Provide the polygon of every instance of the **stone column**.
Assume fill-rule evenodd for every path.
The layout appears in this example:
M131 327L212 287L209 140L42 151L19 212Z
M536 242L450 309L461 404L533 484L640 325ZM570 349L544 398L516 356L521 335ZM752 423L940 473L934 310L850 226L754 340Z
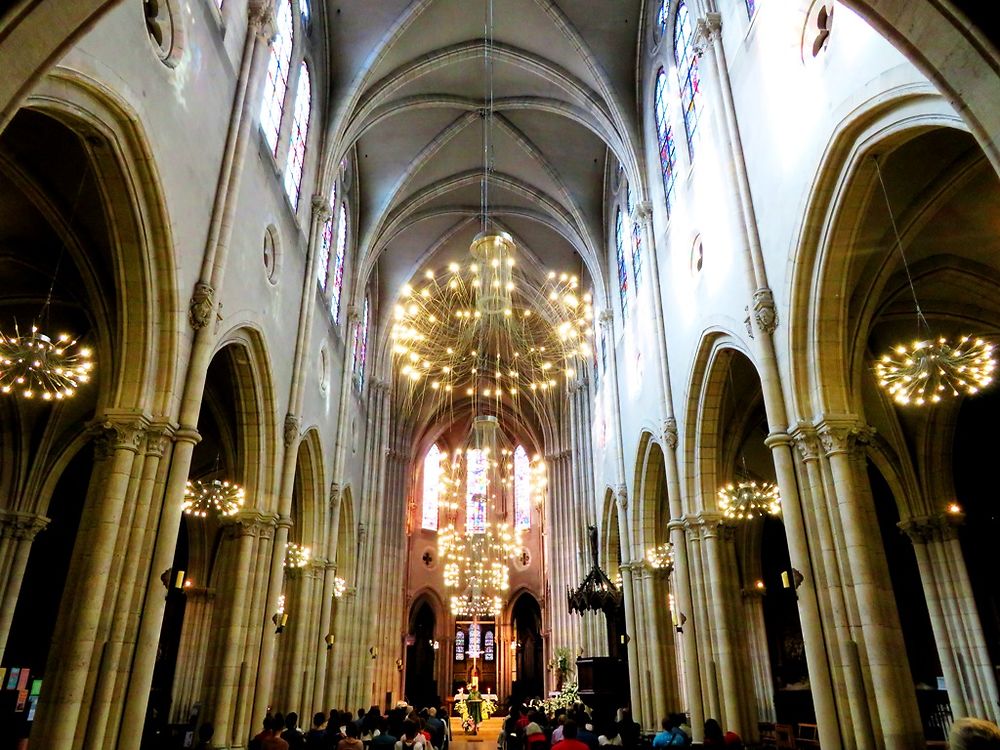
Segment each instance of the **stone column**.
M743 635L749 647L750 663L752 681L757 707L757 721L776 722L774 699L774 686L762 602L764 592L751 587L743 590L743 600L742 604L744 629Z
M843 529L871 682L872 692L879 715L879 722L887 750L909 748L921 743L923 734L891 584L883 556L879 565L874 557L881 553L881 539L870 528L870 509L862 506L852 453L859 449L858 440L868 440L868 430L854 422L827 420L820 423L819 434L831 469L838 511L843 523Z
M646 727L656 730L668 704L664 666L664 645L661 638L661 631L659 627L658 614L666 603L666 597L661 602L657 597L655 576L658 572L651 569L648 563L644 561L634 565L642 584L642 607L644 618L644 647L647 652L649 708L646 712Z
M626 632L629 638L627 648L629 668L630 698L634 720L643 725L641 686L641 666L638 649L637 627L635 609L635 601L631 565L624 564L620 566L626 621ZM630 554L630 547L627 542L628 526L627 510L628 506L628 493L624 483L616 486L615 503L617 510L620 536L623 548L623 554L627 560Z
M191 714L196 704L201 704L203 680L210 638L210 633L215 595L214 589L202 587L185 589L186 603L180 645L178 650L177 665L172 691L173 703L171 713L171 721L175 723L184 723Z
M50 519L38 514L0 509L0 663L2 661L25 570L35 536L47 526Z

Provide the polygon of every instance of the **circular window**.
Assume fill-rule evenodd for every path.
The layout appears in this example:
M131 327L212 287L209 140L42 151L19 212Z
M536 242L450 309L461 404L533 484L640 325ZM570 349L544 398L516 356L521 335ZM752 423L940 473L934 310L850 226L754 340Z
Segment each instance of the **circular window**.
M527 547L523 547L517 554L514 559L515 564L518 569L521 570L527 569L530 565L532 560L531 554Z
M179 61L181 50L181 28L170 0L143 0L143 9L146 28L149 37L160 60L169 67L175 67Z
M832 28L834 6L832 2L820 0L813 4L808 13L803 31L801 45L801 54L803 62L807 62L818 57L828 49Z
M692 246L691 259L691 273L696 276L702 271L704 263L704 252L703 243L701 235L697 235Z
M422 562L428 570L434 570L436 567L436 550L431 547L427 547L424 551L421 557Z
M277 228L271 225L265 230L263 244L263 262L268 281L272 284L277 284L277 274L279 262L279 248Z

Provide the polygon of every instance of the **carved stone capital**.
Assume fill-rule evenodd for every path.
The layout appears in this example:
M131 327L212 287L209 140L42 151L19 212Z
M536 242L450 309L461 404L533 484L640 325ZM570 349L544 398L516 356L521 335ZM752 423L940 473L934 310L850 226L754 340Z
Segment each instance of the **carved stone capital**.
M676 449L678 442L678 428L676 419L672 417L664 420L661 430L663 444L672 450Z
M284 444L286 448L292 448L300 436L301 418L288 412L285 417L284 426Z
M273 3L269 0L255 0L249 4L248 11L249 30L270 45L276 35L276 27L273 9Z
M964 523L964 514L946 514L941 513L927 516L913 517L900 521L897 525L911 540L915 544L956 539L958 535L958 527Z
M360 319L360 311L357 305L351 303L347 308L347 320L349 325L353 325L358 323Z
M624 484L619 484L615 486L614 494L616 502L623 511L628 509L628 497L627 486Z
M613 313L611 309L605 309L600 312L598 317L599 323L602 328L610 329L613 323Z
M143 446L147 429L150 421L144 416L136 414L107 414L90 423L89 428L94 437L95 450L100 458L108 458L119 450L128 450L137 454Z
M8 538L20 541L22 540L33 541L36 535L46 527L51 520L47 517L36 514L17 511L12 511L0 509L0 538Z
M868 444L874 434L874 429L855 420L832 420L826 419L817 425L818 434L824 451L827 456L844 453L854 456L863 454L864 446Z
M257 511L249 510L240 512L233 517L229 526L229 533L234 537L252 536L267 539L271 537L278 521L278 516L271 514L265 514Z
M753 296L754 316L758 329L768 335L773 334L778 325L778 317L772 291L767 288L762 288L755 291Z
M651 200L638 201L634 206L632 220L641 225L647 225L651 223L653 211Z
M199 281L195 285L188 311L190 324L196 331L205 327L211 322L215 304L215 291L213 287L206 283Z
M170 424L161 422L150 425L146 433L145 452L147 456L162 458L173 439L175 431L175 427Z
M696 51L699 56L703 55L708 44L717 39L721 39L721 31L722 27L721 14L717 12L709 12L697 21L694 34Z
M314 218L322 225L332 217L332 210L327 197L319 194L313 194L311 204Z
M791 432L791 436L794 444L800 455L804 461L813 461L818 459L820 450L820 443L817 431L810 425L804 422L799 422Z

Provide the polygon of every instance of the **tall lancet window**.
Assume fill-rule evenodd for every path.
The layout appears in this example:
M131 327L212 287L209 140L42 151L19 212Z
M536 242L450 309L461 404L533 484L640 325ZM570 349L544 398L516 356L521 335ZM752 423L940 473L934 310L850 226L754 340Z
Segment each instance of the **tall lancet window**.
M439 499L441 472L441 450L434 444L428 451L425 457L423 469L422 529L437 530L439 521Z
M324 224L319 258L317 264L317 279L322 289L326 290L329 281L331 270L329 265L332 245L333 229L333 213L332 209ZM336 187L334 187L331 194L330 205L332 207L336 205Z
M355 382L355 387L359 390L363 389L367 351L368 337L370 321L370 306L369 299L366 295L364 301L362 315L360 322L355 331L353 350L353 374Z
M273 154L277 153L278 140L288 80L292 48L292 10L290 0L279 0L275 26L275 33L267 70L267 77L260 116L261 127Z
M676 156L676 147L671 127L668 123L667 101L666 94L666 71L661 67L658 72L655 85L654 98L654 113L659 151L659 157L666 207L669 215L672 205L674 193Z
M530 462L524 447L518 444L514 452L514 479L515 513L515 529L520 530L530 529L531 521L531 496L530 473Z
M632 239L631 248L631 260L633 272L633 277L637 295L640 282L642 270L642 240L641 233L642 229L639 216L637 215L633 192L628 185L626 193L626 203L631 223L631 235Z
M345 203L341 203L337 218L337 236L336 247L332 265L329 271L331 292L331 298L330 311L335 323L339 323L339 317L342 294L347 236L347 212Z
M700 103L700 84L697 55L694 43L694 35L686 3L682 0L677 8L673 31L674 55L679 83L683 116L690 158L694 157L694 136L698 126Z
M299 77L294 106L294 113L291 136L290 148L285 170L284 185L286 193L292 204L297 210L300 194L300 189L303 172L311 106L311 86L308 66L303 62L300 67Z
M466 531L474 533L484 533L486 524L487 472L488 456L479 449L469 449L466 454Z
M628 317L628 278L627 269L624 252L624 232L622 212L620 208L616 209L615 230L615 247L619 286L620 296L620 301L623 319Z

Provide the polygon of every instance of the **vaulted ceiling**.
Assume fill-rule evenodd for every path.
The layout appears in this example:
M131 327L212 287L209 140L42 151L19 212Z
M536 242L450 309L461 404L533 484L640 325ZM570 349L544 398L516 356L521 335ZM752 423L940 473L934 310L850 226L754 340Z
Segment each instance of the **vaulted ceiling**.
M487 89L487 0L336 0L328 4L333 91L336 95L329 139L341 155L355 149L359 198L357 235L364 279L375 270L384 316L402 285L424 270L466 258L470 242L480 230L480 196L483 171L483 114ZM550 268L577 273L598 299L604 296L604 185L609 159L622 162L628 175L637 174L638 133L635 74L642 2L634 0L493 0L492 87L495 114L492 134L495 159L489 199L493 221L517 240L528 274Z

